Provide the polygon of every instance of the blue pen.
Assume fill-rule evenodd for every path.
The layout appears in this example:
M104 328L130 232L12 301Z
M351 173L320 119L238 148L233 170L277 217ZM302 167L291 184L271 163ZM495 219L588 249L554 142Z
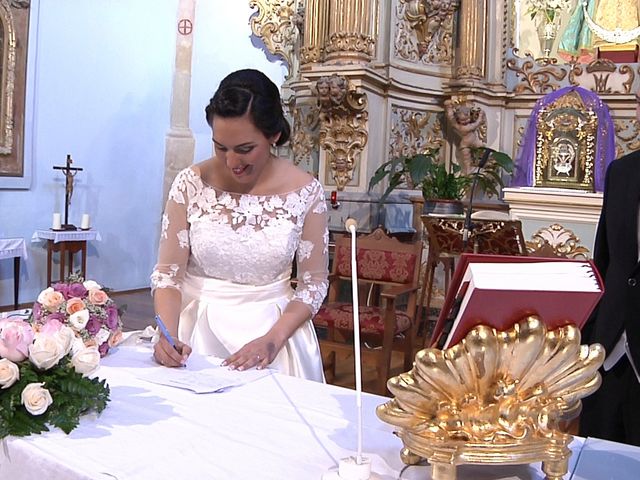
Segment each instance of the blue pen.
M156 314L155 319L156 323L160 330L162 334L173 348L180 353L175 342L158 314L157 316Z

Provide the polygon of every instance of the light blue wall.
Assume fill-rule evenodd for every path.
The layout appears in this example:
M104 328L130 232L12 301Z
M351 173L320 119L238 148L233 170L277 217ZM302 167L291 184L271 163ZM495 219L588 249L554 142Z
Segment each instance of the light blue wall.
M89 277L116 290L128 290L147 286L149 274L155 262L161 206L165 135L169 126L169 110L175 50L175 26L178 0L33 0L30 32L27 113L25 129L27 160L32 162L31 188L24 190L0 190L0 236L31 238L34 230L50 226L52 213L64 210L64 177L51 166L63 164L67 153L72 155L75 165L86 169L77 175L69 220L78 225L83 212L91 215L93 226L102 234L102 242L90 242L87 268ZM195 21L191 115L191 126L196 137L196 162L211 154L210 132L204 120L203 109L222 78L233 69L248 67L262 69L278 84L283 82L284 70L280 64L269 62L263 52L252 44L248 19L251 13L247 2L209 0L198 2ZM46 284L46 252L41 244L28 241L28 261L22 263L20 302L31 302ZM13 276L11 259L0 262L0 306L12 304Z

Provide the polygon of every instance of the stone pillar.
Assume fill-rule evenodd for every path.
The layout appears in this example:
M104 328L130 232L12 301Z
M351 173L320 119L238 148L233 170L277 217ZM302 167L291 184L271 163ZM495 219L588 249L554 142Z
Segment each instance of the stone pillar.
M487 4L486 0L462 0L459 12L459 44L458 51L456 55L455 72L455 77L459 80L476 80L483 79L485 75L485 55L487 24Z
M189 125L189 112L191 77L191 67L195 10L196 0L179 0L176 22L176 52L170 110L170 127L165 137L165 166L163 196L165 202L174 178L179 171L193 163L195 152L195 139Z
M373 58L375 46L374 34L376 30L378 0L333 0L329 16L328 39L325 49L327 61L331 63L342 62L368 62Z

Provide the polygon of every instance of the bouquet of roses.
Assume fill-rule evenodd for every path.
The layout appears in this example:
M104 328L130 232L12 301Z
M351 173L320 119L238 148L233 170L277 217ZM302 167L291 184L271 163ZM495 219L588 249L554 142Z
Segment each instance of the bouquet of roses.
M78 337L82 338L87 346L97 346L101 356L105 356L111 347L117 344L122 336L122 329L121 312L102 287L94 281L90 280L86 281L78 275L74 274L65 282L56 283L39 294L32 311L31 322L36 325L42 325L51 320L55 320L70 327Z
M92 410L99 412L105 408L109 398L109 389L104 380L88 377L99 366L100 356L98 345L89 346L69 327L54 318L40 324L31 324L19 317L0 318L0 440L9 435L24 436L49 430L48 425L56 426L68 433L76 427L82 414Z

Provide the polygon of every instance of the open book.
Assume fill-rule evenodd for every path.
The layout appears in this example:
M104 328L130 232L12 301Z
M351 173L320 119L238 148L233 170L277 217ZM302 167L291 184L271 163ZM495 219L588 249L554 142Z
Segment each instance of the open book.
M526 316L537 315L549 330L570 324L582 327L603 294L602 281L593 262L553 258L463 254L458 264L431 339L431 345L440 348L447 348L460 342L473 327L483 324L501 331L507 330Z

